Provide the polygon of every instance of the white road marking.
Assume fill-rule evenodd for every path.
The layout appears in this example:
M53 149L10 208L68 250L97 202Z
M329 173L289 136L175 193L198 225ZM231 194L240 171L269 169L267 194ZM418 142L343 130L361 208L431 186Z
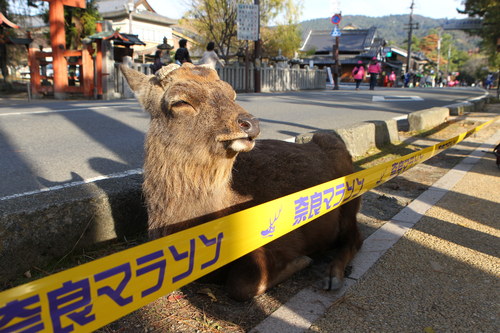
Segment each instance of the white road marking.
M66 183L59 185L21 193L9 195L8 196L0 197L0 201L12 199L21 197L31 195L67 188L81 185L91 183L102 180L111 179L121 178L126 177L131 175L135 175L142 174L144 169L139 168L137 169L127 170L127 171L94 177L79 181L68 183Z
M0 116L27 115L36 114L38 114L68 112L72 112L86 110L93 110L104 109L114 107L127 106L134 105L132 104L120 104L118 105L94 106L84 107L66 109L44 110L37 111L23 112L18 112L0 113Z
M423 101L423 98L422 98L418 96L373 96L372 99L373 102L390 102L409 101Z

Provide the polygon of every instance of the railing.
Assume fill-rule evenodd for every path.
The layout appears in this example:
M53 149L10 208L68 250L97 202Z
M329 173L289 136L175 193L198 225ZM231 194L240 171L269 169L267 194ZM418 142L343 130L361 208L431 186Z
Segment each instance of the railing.
M261 92L277 92L312 89L324 89L326 86L327 74L324 70L304 68L285 68L261 67ZM236 92L254 91L254 74L253 67L248 68L247 76L245 73L246 68L241 66L227 66L223 68L216 68L221 80L228 82ZM123 97L128 98L133 96L127 85L123 76L119 70L118 64L115 64L115 76L114 74L115 92ZM149 64L142 64L132 63L131 67L147 75L152 74Z

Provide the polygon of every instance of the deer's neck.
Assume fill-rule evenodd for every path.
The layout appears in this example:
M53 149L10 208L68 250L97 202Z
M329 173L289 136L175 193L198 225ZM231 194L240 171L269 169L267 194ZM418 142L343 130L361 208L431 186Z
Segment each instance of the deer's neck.
M230 184L234 158L225 158L205 156L200 152L187 150L171 145L162 145L148 142L146 146L146 153L144 169L144 191L148 205L149 221L149 229L160 228L223 210L232 204L234 200Z

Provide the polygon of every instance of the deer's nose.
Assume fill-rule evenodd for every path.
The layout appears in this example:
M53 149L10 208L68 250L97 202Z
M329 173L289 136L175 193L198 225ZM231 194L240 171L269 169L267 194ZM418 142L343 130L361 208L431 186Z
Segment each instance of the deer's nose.
M238 118L238 124L241 129L246 133L248 134L249 138L253 139L257 137L260 133L260 128L258 119L254 117L243 116Z

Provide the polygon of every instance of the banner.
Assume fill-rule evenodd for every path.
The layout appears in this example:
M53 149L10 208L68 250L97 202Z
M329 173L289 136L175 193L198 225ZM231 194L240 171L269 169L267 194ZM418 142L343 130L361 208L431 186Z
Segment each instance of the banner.
M0 293L0 332L91 332L149 303L250 252L306 224L402 173L412 167L425 161L468 137L493 121L493 119L463 134L435 145L380 165L312 187L252 208L126 250L11 289Z

